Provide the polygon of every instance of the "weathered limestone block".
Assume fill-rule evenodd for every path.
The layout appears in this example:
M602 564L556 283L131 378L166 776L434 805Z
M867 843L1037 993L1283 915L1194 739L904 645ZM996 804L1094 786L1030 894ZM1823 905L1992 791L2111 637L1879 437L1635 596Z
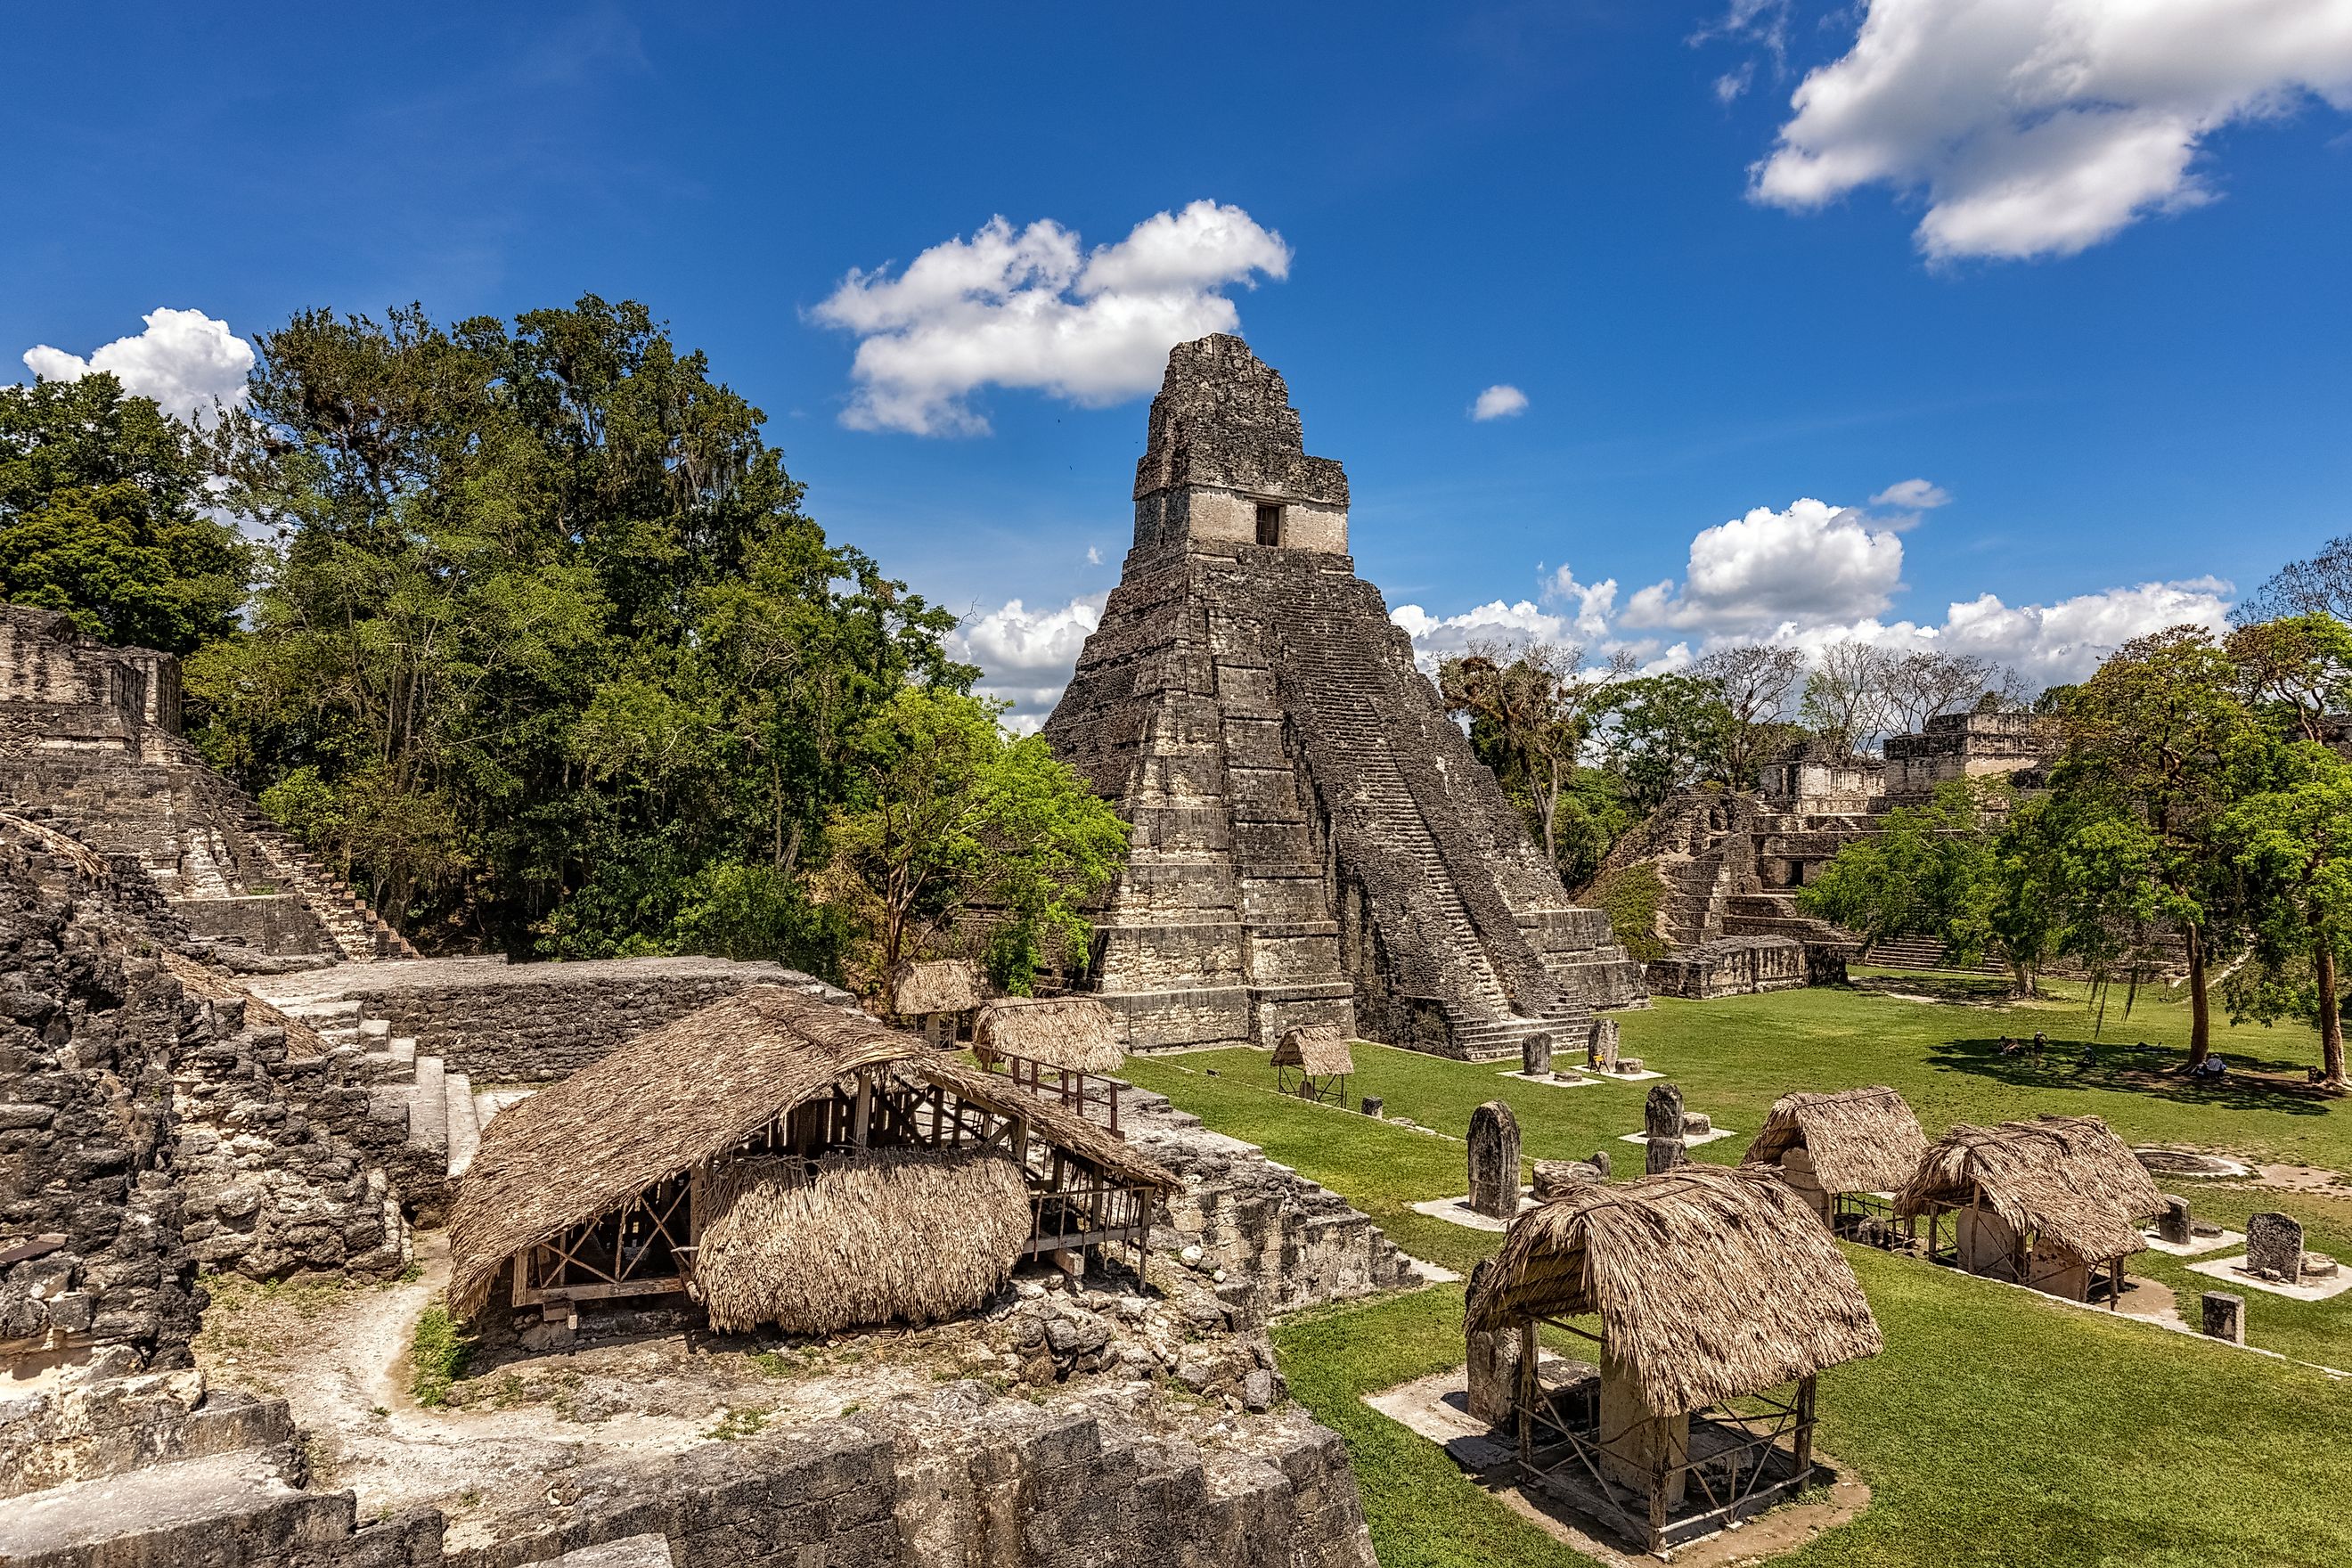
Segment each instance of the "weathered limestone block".
M2200 1298L2202 1331L2207 1335L2240 1344L2244 1343L2245 1323L2245 1301L2243 1296L2223 1291L2205 1291Z
M2252 1215L2247 1223L2247 1271L2259 1277L2289 1285L2299 1284L2303 1274L2304 1232L2300 1223L2280 1212L2263 1212Z
M1546 1202L1565 1195L1578 1187L1606 1181L1605 1166L1588 1161L1539 1161L1533 1164L1532 1191L1536 1201Z
M2189 1203L2186 1198L2167 1194L2158 1223L2159 1237L2166 1242L2178 1245L2188 1245L2192 1240L2193 1226Z
M1619 1064L1619 1026L1614 1018L1603 1016L1595 1018L1590 1026L1587 1044L1588 1066L1602 1071L1615 1071Z
M1522 1070L1528 1077L1538 1078L1549 1076L1552 1072L1553 1039L1548 1032L1528 1035L1522 1042Z
M1645 1173L1658 1174L1686 1162L1685 1140L1685 1119L1680 1091L1673 1083L1663 1082L1653 1086L1645 1100Z
M1520 1352L1520 1336L1516 1325L1486 1331L1466 1331L1467 1378L1467 1409L1473 1418L1501 1426L1510 1422L1515 1409ZM1472 1270L1465 1302L1475 1303L1491 1285L1495 1264L1492 1258L1480 1260Z
M1520 1135L1515 1115L1507 1104L1492 1100L1475 1109L1469 1127L1467 1155L1470 1206L1475 1213L1507 1220L1516 1217L1520 1201Z

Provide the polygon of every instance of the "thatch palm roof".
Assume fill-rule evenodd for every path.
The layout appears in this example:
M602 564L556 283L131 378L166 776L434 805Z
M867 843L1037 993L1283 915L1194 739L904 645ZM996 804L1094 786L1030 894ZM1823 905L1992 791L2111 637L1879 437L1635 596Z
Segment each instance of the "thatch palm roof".
M1579 1187L1521 1215L1511 1226L1486 1289L1470 1304L1469 1328L1486 1331L1529 1316L1600 1315L1612 1358L1625 1367L1649 1409L1661 1415L1696 1410L1738 1395L1770 1388L1883 1349L1881 1335L1851 1266L1811 1211L1776 1176L1763 1170L1686 1166L1621 1184Z
M1166 1190L1180 1184L1165 1169L1079 1116L1015 1089L1003 1079L944 1058L918 1037L783 986L756 985L628 1042L599 1061L506 1109L488 1125L451 1216L452 1302L462 1313L478 1309L504 1259L604 1213L649 1186L731 1149L858 1068L884 1067L903 1081L940 1086L967 1101L1028 1121L1033 1136L1084 1159L1119 1182Z
M899 968L893 985L892 1012L904 1018L946 1013L960 1013L982 1006L987 999L985 978L979 965L970 960L943 960L910 963Z
M974 1047L981 1053L1017 1057L1075 1072L1103 1075L1117 1070L1125 1057L1108 1008L1092 997L1072 996L1050 998L1011 998L993 1001L981 1011L974 1027Z
M1936 1204L1964 1207L1978 1199L2011 1227L2094 1263L2127 1256L2147 1248L2137 1221L2162 1208L2163 1198L2130 1151L2100 1119L2044 1116L2032 1122L2009 1121L1993 1129L1957 1123L1926 1154L1897 1196L1896 1212L1906 1217L1927 1212Z
M1822 1093L1793 1092L1776 1100L1764 1126L1749 1144L1743 1163L1774 1165L1789 1149L1801 1144L1810 1154L1820 1186L1831 1193L1890 1192L1903 1185L1916 1171L1927 1144L1916 1117L1898 1092L1884 1086Z
M1328 1023L1295 1027L1282 1035L1272 1055L1272 1065L1297 1067L1317 1077L1351 1074L1354 1070L1349 1040L1339 1027Z
M1032 1221L1025 1181L1014 1161L1001 1152L903 1148L821 1161L809 1180L809 1162L793 1157L736 1161L712 1171L697 1194L703 1212L694 1275L714 1329L732 1332L772 1322L789 1332L828 1333L849 1326L902 1321L920 1325L975 1310L1003 1286Z

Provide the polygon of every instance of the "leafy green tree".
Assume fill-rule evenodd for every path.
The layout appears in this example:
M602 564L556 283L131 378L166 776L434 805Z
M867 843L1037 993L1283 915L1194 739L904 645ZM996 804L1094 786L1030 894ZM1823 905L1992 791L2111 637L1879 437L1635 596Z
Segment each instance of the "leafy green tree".
M2339 1094L2347 1089L2338 964L2352 938L2352 765L2324 744L2306 739L2287 747L2273 786L2241 802L2221 819L2220 837L2250 887L2254 962L2231 978L2230 999L2236 1013L2265 1020L2297 1016L2315 1022L2322 1043L2322 1086Z
M68 612L85 632L113 643L184 654L230 631L248 590L256 558L233 524L204 510L208 459L196 432L162 412L153 399L127 395L114 375L100 372L76 380L0 386L0 600Z
M2329 737L2331 714L2340 718L2352 705L2352 627L2326 615L2307 614L2238 627L2228 638L2224 648L2250 700L2282 731L2305 742L2325 742Z
M2222 820L2241 800L2261 787L2278 742L2243 697L2234 664L2201 628L2183 626L2129 642L2071 694L2064 710L2065 751L2052 771L2051 820L2067 866L2069 950L2092 960L2106 955L2095 948L2116 931L2178 932L2185 944L2191 1022L2189 1065L2202 1063L2210 1049L2210 975L2216 954L2235 941L2241 928L2240 886L2221 841Z
M2044 826L2038 805L2020 805L2006 781L1958 780L1943 784L1927 805L1891 810L1876 833L1846 845L1798 896L1803 912L1849 928L1873 942L1911 933L1929 933L1941 943L1946 961L1968 968L1994 956L2010 969L2015 993L2029 996L2060 932L2062 904L2053 895Z
M1626 782L1627 798L1637 812L1646 816L1675 791L1704 778L1726 753L1737 721L1717 685L1702 676L1670 674L1629 679L1619 688L1608 739L1611 765Z
M829 973L838 963L845 927L807 889L826 823L851 789L849 737L910 679L958 690L975 676L943 651L953 618L906 592L859 551L829 541L761 433L762 417L636 306L589 297L569 308L440 325L412 306L381 320L307 312L261 340L248 404L220 434L233 506L274 526L283 542L246 632L204 647L187 666L201 742L421 941L568 957L688 948L772 957Z
M1075 771L1053 758L1041 736L1012 737L996 722L996 708L959 692L905 687L860 727L853 741L855 787L830 824L830 889L866 928L867 980L876 986L900 963L946 942L951 934L983 920L990 928L987 964L999 984L1024 994L1041 967L1084 969L1090 929L1078 910L1108 885L1125 856L1128 828Z
M1631 657L1619 656L1602 667L1587 668L1581 647L1534 644L1509 655L1496 647L1474 647L1465 657L1443 662L1438 685L1448 711L1469 718L1474 748L1510 790L1526 801L1549 859L1559 865L1562 855L1562 805L1579 773L1579 759L1596 722L1613 702L1619 684L1632 674Z

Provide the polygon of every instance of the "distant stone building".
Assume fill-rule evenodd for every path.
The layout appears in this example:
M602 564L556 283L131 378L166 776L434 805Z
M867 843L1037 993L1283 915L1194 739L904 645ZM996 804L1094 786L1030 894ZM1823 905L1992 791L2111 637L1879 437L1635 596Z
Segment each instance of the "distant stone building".
M1288 1029L1309 1025L1461 1056L1511 1057L1537 1031L1580 1043L1592 1009L1643 1000L1640 967L1614 943L1601 911L1575 906L1511 805L1412 663L1411 644L1348 556L1349 482L1339 462L1308 455L1284 380L1236 338L1219 334L1173 349L1134 487L1135 536L1121 578L1045 732L1056 754L1083 772L1134 826L1131 856L1098 917L1097 982L1133 1050L1243 1042L1272 1047Z
M257 803L215 772L180 731L180 672L177 659L154 650L110 647L83 635L63 613L0 605L0 804L56 815L100 850L134 856L192 931L204 937L236 937L266 954L313 953L345 963L415 953L395 931L261 812Z
M1887 812L1927 803L1940 785L1965 778L2034 780L2053 751L2047 721L2032 714L1969 712L1931 717L1919 733L1888 738L1882 756L1826 754L1811 747L1763 766L1757 792L1734 792L1709 785L1681 792L1612 850L1601 875L1643 864L1656 870L1665 889L1656 932L1675 952L1648 966L1652 991L1686 996L1717 995L1801 984L1785 952L1766 952L1772 944L1801 943L1810 959L1802 972L1817 980L1835 972L1846 955L1861 957L1860 943L1848 933L1799 913L1796 896L1842 848L1879 831ZM1940 946L1924 939L1895 942L1868 954L1874 962L1935 962Z

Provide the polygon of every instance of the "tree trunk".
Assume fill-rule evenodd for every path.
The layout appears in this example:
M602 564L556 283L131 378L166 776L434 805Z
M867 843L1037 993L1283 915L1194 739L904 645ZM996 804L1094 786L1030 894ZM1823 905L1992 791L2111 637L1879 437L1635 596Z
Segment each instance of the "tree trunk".
M2322 1086L2332 1091L2344 1091L2347 1085L2342 1025L2337 997L2336 956L2326 932L2318 932L2314 962L2317 995L2319 1028L2323 1057Z
M2210 1054L2210 1016L2207 978L2207 961L2202 928L2191 922L2184 927L2188 956L2191 1026L2188 1067L2193 1069L2203 1063Z

